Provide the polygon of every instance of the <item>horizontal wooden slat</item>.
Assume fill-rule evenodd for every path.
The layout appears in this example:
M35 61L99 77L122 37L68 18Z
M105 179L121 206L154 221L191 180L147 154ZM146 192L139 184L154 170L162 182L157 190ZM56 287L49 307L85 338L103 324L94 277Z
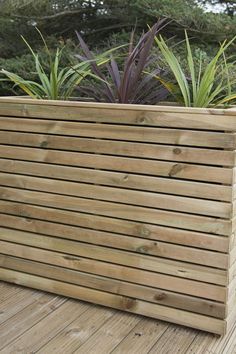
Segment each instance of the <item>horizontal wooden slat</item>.
M47 163L60 164L70 166L89 167L89 168L110 170L122 172L140 173L146 175L165 176L175 178L181 178L209 182L214 182L226 184L231 184L233 176L233 169L216 167L187 164L150 160L112 156L105 156L97 154L92 154L58 151L33 148L8 146L0 145L1 157L29 161L35 161Z
M152 111L186 113L204 114L221 115L226 113L233 114L236 110L234 104L227 109L223 107L219 108L214 108L206 107L202 108L194 107L187 107L172 103L167 103L167 101L165 105L162 101L159 105L122 104L120 103L116 104L103 102L104 103L99 103L92 101L85 101L77 100L73 98L70 100L43 100L33 99L28 96L2 96L0 99L2 104L6 103L12 106L16 105L21 104L21 110L25 112L26 106L30 105L32 107L39 106L38 109L52 106L54 107L66 107L73 108L71 107L90 108L99 108L102 110L107 109L111 109L115 111L123 109L127 110L128 112L133 111L141 111L145 109L148 111Z
M212 217L194 215L149 208L135 206L131 205L107 202L90 199L60 195L58 194L46 193L14 188L0 187L0 199L15 201L42 206L49 206L57 208L107 216L129 220L138 221L159 225L179 228L230 236L232 233L232 221L225 219L219 219Z
M63 223L68 225L77 226L104 231L113 232L120 234L160 241L194 247L202 249L224 252L228 252L229 248L229 239L222 236L170 228L154 225L117 219L95 215L77 212L56 209L6 201L0 200L0 212L15 216L22 216L21 221L20 228L24 228L25 223L29 223L34 224L34 220L38 219L60 223ZM0 218L2 226L6 226L3 222L7 218L3 219L3 213ZM12 220L12 224L16 225L16 220Z
M139 285L118 280L72 270L59 267L50 264L45 264L45 260L41 259L40 263L35 260L32 261L13 257L0 254L0 265L1 267L44 277L46 274L48 278L100 290L108 292L131 297L151 302L191 311L218 318L224 319L225 315L225 306L224 304L192 297L169 292L166 293L159 291L152 287L146 287ZM163 298L168 298L168 301L162 301ZM5 242L5 248L8 246ZM25 251L27 255L27 248Z
M0 115L6 116L31 117L61 120L91 121L128 124L157 126L162 127L184 128L229 131L236 131L236 123L231 115L235 115L235 111L228 109L208 109L164 106L125 105L77 102L49 101L45 100L43 101L23 99L14 99L0 98Z
M86 137L102 138L114 140L149 142L164 144L184 145L215 148L236 149L236 144L235 135L231 133L206 132L202 131L186 130L176 129L154 128L139 126L116 125L112 124L103 124L102 128L100 123L90 123L72 122L49 120L17 118L13 117L0 117L0 130L53 134Z
M139 191L134 191L126 189L107 187L100 186L75 182L69 182L52 179L18 175L9 174L0 172L0 185L39 191L45 192L56 193L64 195L70 195L80 197L123 203L133 205L138 205L174 211L180 211L194 214L207 215L225 218L231 218L232 214L232 207L231 203L221 202L183 197L170 195Z
M198 314L191 313L186 311L170 308L164 306L130 298L124 296L111 294L92 289L82 287L82 286L75 285L27 274L14 271L2 268L0 268L0 279L5 280L10 280L11 282L59 294L72 297L91 302L127 311L145 315L146 316L152 317L167 321L169 320L176 323L214 332L220 334L224 334L225 330L225 322L222 320Z
M132 273L135 277L135 269L126 268L115 265L111 265L108 267L106 263L87 260L85 259L78 259L79 262L73 261L67 261L67 255L28 247L27 250L28 250L26 258L34 261L61 266L65 268L74 269L73 273L75 274L75 283L84 282L84 286L87 280L86 277L91 278L87 273L82 273L74 270L80 269L80 264L90 264L93 268L93 263L95 263L99 270L103 269L101 274L108 275L108 278L101 278L106 279L105 284L108 289L107 291L119 291L120 294L132 296L152 302L183 309L193 312L201 313L220 318L225 312L225 306L224 304L190 296L154 288L132 283ZM1 247L1 251L5 254L0 256L0 261L1 267L23 271L19 266L26 261L17 258L9 257L4 255L17 255L17 257L21 257L25 253L25 246L13 245L7 242L0 241ZM142 276L152 277L152 274L144 271L140 271L138 278L139 283ZM38 267L31 267L30 273L37 274ZM91 287L97 287L95 283L90 284ZM92 273L100 274L97 269ZM60 271L59 276L63 269L59 267ZM69 275L71 271L70 269L67 273ZM119 279L118 281L111 278ZM85 271L89 271L88 267ZM122 270L123 275L120 274ZM44 272L48 275L47 271ZM129 283L125 282L126 279Z
M71 226L59 224L32 219L26 219L22 217L0 214L0 226L12 228L24 231L35 232L46 235L57 237L94 244L131 251L143 254L151 255L193 263L224 269L226 269L228 265L228 255L224 253L215 252L189 247L182 246L140 238L136 238L115 233L111 233Z
M166 178L147 176L143 176L135 174L105 171L84 168L63 166L50 164L37 163L0 158L0 172L4 172L52 178L80 182L84 182L112 186L157 192L194 197L232 202L232 186L216 185L209 183L198 182Z
M98 153L110 155L114 155L153 159L158 160L181 162L193 163L211 165L230 166L234 166L235 162L235 155L234 151L184 147L178 147L166 145L150 144L130 142L108 140L84 138L47 135L37 134L23 133L0 131L0 144L5 144L36 147L40 148L41 147L49 149L73 151L91 153Z
M0 98L0 279L46 290L158 318L187 324L223 334L234 320L236 254L234 235L236 229L235 174L236 159L236 109L204 109L176 107L107 104Z
M152 272L146 270L128 267L121 265L98 260L69 255L65 253L42 249L19 244L4 241L0 241L1 249L2 254L15 256L19 258L24 258L41 262L55 265L66 268L77 270L82 272L94 274L138 284L147 287L151 287L155 288L157 296L166 293L170 295L165 297L158 296L157 301L165 303L171 300L171 298L174 300L180 299L179 295L183 296L185 290L180 286L191 284L197 284L183 281L180 278L180 283L178 282L179 278L164 276L158 273ZM179 294L172 292L175 286ZM204 299L200 297L199 299L204 303ZM189 290L191 295L193 290ZM191 288L187 285L187 289Z
M206 298L222 302L226 302L226 287L215 285L217 277L225 279L225 271L213 268L207 267L150 256L137 254L125 251L117 250L105 247L67 240L27 232L4 228L0 228L0 239L4 241L16 243L23 245L35 247L68 254L102 261L154 272L159 275L160 282L158 287L168 290L187 293L194 296ZM213 279L214 284L211 283Z

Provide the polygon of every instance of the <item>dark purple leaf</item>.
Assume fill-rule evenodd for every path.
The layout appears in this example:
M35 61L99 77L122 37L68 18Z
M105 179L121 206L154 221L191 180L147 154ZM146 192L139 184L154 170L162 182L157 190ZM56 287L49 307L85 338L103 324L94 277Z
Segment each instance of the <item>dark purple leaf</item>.
M93 73L102 80L94 88L94 92L93 97L97 100L121 103L157 103L159 99L163 99L167 97L168 92L158 81L153 78L154 73L150 75L143 74L147 66L155 59L150 57L150 55L155 36L162 29L167 25L165 19L158 21L150 30L140 36L138 42L134 47L134 38L135 30L131 32L127 57L124 61L124 65L123 70L119 70L116 60L112 57L109 64L104 65L109 76L108 80L104 74L104 67L101 69L94 61L94 57L82 38L77 32L77 34L84 56L77 56L81 60L91 60L91 68ZM156 74L160 74L160 68L156 69ZM92 94L91 86L89 92Z

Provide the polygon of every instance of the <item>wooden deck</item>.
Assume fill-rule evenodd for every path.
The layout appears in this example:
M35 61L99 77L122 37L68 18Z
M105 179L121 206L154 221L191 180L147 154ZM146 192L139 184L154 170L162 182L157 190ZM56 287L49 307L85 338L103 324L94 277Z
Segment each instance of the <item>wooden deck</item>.
M58 296L5 283L0 281L0 354L31 354L35 353L46 354L66 354L75 353L86 354L90 353L99 354L124 354L128 353L143 354L223 354L236 354L236 325L226 337L222 338L215 335L135 315Z

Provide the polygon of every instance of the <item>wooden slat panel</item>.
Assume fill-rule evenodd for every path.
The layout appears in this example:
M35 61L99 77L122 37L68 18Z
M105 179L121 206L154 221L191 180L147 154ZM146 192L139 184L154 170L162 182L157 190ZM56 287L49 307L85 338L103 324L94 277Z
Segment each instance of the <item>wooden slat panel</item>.
M234 322L235 273L236 255L233 233L236 229L235 174L236 133L235 108L225 110L107 104L8 99L3 97L0 101L0 248L0 278L65 294L98 303L147 315L188 324L192 322L201 329L210 328L220 334ZM219 321L228 316L226 321Z
M39 262L16 258L11 256L5 256L0 254L0 267L15 270L20 272L27 273L44 277L46 274L48 278L86 287L117 294L131 297L156 303L160 303L166 306L165 302L158 300L156 289L151 287L146 287L113 279L80 272L63 268L48 264L44 264L45 260L41 260L44 262ZM176 307L178 303L178 308L188 310L195 313L195 307L198 313L224 319L225 313L225 306L224 304L181 295L173 293L172 301L176 296L179 301L175 303L168 301L168 306ZM169 294L171 299L171 293L168 293L167 298ZM162 294L162 298L166 296Z
M187 197L187 198L165 194L161 194L117 188L99 186L95 185L73 182L62 181L53 179L16 175L0 172L0 185L52 193L56 193L64 195L70 195L80 197L123 203L132 205L143 206L174 211L182 211L187 213L214 216L224 218L231 218L232 214L232 205L228 203L198 199Z
M138 253L152 255L160 257L174 259L182 261L204 265L219 268L226 269L228 265L228 255L223 253L208 251L194 248L175 245L168 243L160 242L139 238L132 237L118 234L105 232L60 224L32 219L26 219L23 217L17 217L9 215L0 214L0 226L13 228L24 231L35 232L46 235L57 237L94 244L131 251Z
M192 299L192 297L185 294L183 286L190 290L190 295L194 295L193 290L189 285L196 284L190 281L187 281L173 277L171 282L169 281L170 277L157 273L135 268L128 267L117 264L108 263L92 259L69 255L64 253L48 250L2 241L0 241L1 249L1 253L7 255L14 256L25 259L33 260L83 272L102 276L140 285L147 287L154 287L156 292L155 300L156 302L166 304L172 301L173 307L184 306L183 301L185 295L188 299ZM204 305L208 300L199 297L200 302L193 301L193 307L198 307L197 304L201 304ZM173 292L173 289L177 289L178 293ZM224 276L224 284L226 274L222 276L222 281ZM220 275L215 278L220 279Z
M143 176L134 174L96 170L76 167L72 167L47 164L4 159L0 159L0 172L16 173L20 174L44 177L81 182L93 183L103 185L113 186L134 189L165 193L176 195L182 195L194 197L218 200L232 202L232 186L216 185L209 183L185 181L175 179L147 176Z
M146 125L164 127L182 128L230 131L236 131L236 123L232 117L235 113L235 110L215 109L205 109L180 107L162 106L122 105L115 104L87 103L75 102L51 101L43 100L45 101L15 99L0 98L0 115L6 116L33 117L61 120L92 121L140 125Z
M68 296L95 303L120 309L167 321L169 320L176 323L206 330L221 334L225 333L225 322L219 319L214 318L166 307L160 305L133 299L118 295L111 294L66 283L31 275L9 270L1 268L0 271L0 279L5 280L7 279L14 283L17 283L26 286L60 294L66 296Z
M68 122L64 121L16 118L12 117L0 117L0 130L40 133L64 135L85 137L104 138L112 140L151 142L164 144L185 145L203 147L207 147L231 149L236 149L235 135L231 133L222 133L175 129L154 128L139 126L138 127L132 126L104 124L103 125L94 123Z
M194 163L212 165L234 166L235 162L235 153L232 151L209 149L170 146L166 145L150 144L130 142L83 138L79 138L38 134L22 133L0 131L0 144L5 144L36 147L40 148L41 147L49 149L73 151L105 154L110 155L114 155L135 157L169 161Z
M49 206L64 209L107 216L129 220L145 222L165 226L181 228L204 232L230 236L232 233L232 221L225 219L217 219L213 217L201 216L194 215L149 208L135 206L131 205L107 202L90 199L60 195L56 194L39 192L13 188L0 187L0 195L1 199L15 201L42 206Z
M225 302L226 298L226 289L221 286L215 285L215 279L218 275L221 279L225 277L225 272L222 270L181 262L150 256L137 254L125 251L118 250L104 247L95 245L89 245L79 242L69 240L65 240L47 236L43 236L36 233L32 233L10 229L0 228L0 240L5 241L12 242L50 250L93 259L122 265L156 272L160 272L159 275L160 282L158 287L168 290L179 292L185 292L191 295L202 297L209 299ZM199 280L202 284L199 288ZM214 280L214 284L209 284ZM167 284L168 280L171 284ZM181 291L181 286L184 286ZM203 282L210 282L208 283L202 283Z
M42 162L72 166L86 167L124 172L139 173L147 175L165 176L175 178L181 178L209 182L214 182L226 184L231 184L233 176L233 169L229 168L224 168L170 162L121 157L113 156L105 156L97 154L92 154L69 152L32 148L8 146L0 145L1 157L21 160Z
M49 221L75 226L79 226L87 228L127 235L153 240L166 242L216 251L224 252L228 252L229 248L229 239L222 236L195 232L170 228L154 225L117 219L95 215L88 214L31 205L0 200L0 212L5 214L20 216L22 216L21 220L20 229L24 227L25 223L30 223L34 224L35 220L39 219ZM1 223L3 226L3 221L6 222L6 215L4 219L2 214L0 217ZM11 219L12 224L16 222Z
M156 278L155 273L142 270L137 270L133 268L129 268L114 264L109 265L104 262L88 259L69 256L65 254L16 244L12 244L8 242L0 241L1 249L2 254L30 260L62 267L75 270L107 277L107 279L113 278L120 281L120 286L122 283L122 294L131 295L130 291L133 289L135 292L135 297L143 298L145 289L145 298L149 301L165 305L184 309L193 312L209 314L214 317L221 316L225 311L225 305L200 298L197 298L160 289L158 289L159 283L158 274ZM13 264L8 262L13 258L0 255L0 265L5 268L8 263L10 268ZM32 268L30 272L34 271ZM119 292L121 289L119 286Z

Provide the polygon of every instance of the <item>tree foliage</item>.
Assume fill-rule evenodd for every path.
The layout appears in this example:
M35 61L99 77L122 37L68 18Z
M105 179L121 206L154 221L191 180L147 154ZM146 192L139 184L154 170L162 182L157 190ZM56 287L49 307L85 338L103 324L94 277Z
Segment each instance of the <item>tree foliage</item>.
M135 27L137 36L147 29L147 25L152 26L158 18L166 17L170 23L165 29L163 35L168 38L172 38L172 42L179 43L184 39L184 29L187 29L192 42L197 46L204 47L206 52L212 53L218 44L226 38L231 39L236 33L236 16L233 16L236 6L235 1L211 0L36 0L0 0L0 65L8 69L8 63L10 68L18 62L21 69L25 67L28 60L26 47L19 35L23 35L32 45L34 49L40 50L41 43L35 31L36 24L53 48L68 41L76 43L75 29L81 33L91 48L105 47L115 41L115 45L128 42L131 29ZM207 10L209 5L215 6L222 5L222 13L214 13ZM27 65L32 68L32 62ZM22 57L23 64L20 63Z

